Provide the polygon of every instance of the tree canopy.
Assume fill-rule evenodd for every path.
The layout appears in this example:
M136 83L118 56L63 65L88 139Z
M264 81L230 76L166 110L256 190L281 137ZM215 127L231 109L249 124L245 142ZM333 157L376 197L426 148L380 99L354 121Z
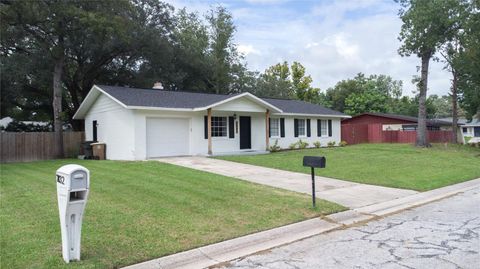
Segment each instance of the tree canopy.
M0 60L1 114L11 116L18 120L52 121L56 118L72 123L75 129L83 129L83 124L71 120L73 115L94 84L103 84L149 88L159 80L167 90L182 90L226 94L238 92L251 92L264 97L291 98L317 103L353 115L365 112L382 112L415 115L418 111L418 103L423 97L427 117L448 113L439 113L433 104L442 103L445 97L426 97L426 90L415 97L402 97L402 82L387 75L366 75L359 73L356 77L340 81L333 87L323 92L314 86L313 80L308 71L300 62L281 62L271 66L262 72L249 70L234 41L236 29L232 15L224 6L214 6L206 14L193 13L183 9L176 10L169 4L155 0L85 1L13 1L5 0L0 2ZM459 103L470 118L480 110L480 48L480 20L477 1L462 1L463 11L453 1L401 0L403 7L401 14L404 24L399 38L404 42L399 51L403 55L427 55L431 57L457 34L461 49L455 51L455 60L452 66L458 70ZM54 99L61 102L55 116L53 103ZM463 16L452 17L450 13L453 8ZM60 89L55 94L54 88Z
M339 82L332 88L327 89L324 100L325 104L334 109L344 112L348 114L355 115L366 112L391 112L394 106L394 102L402 95L402 81L393 80L390 76L382 75L371 75L367 78L364 74L360 73L352 79L343 80Z
M55 68L55 64L61 57L62 63L58 70L59 84L63 99L61 103L63 113L61 117L65 120L70 120L94 83L151 88L155 81L161 81L167 89L222 93L242 91L249 75L233 42L234 26L231 15L224 7L215 7L203 16L195 13L188 13L185 9L175 12L172 6L155 0L79 1L2 1L0 8L2 22L1 29L1 50L2 115L10 115L27 120L45 120L52 119L52 106L54 82L51 76ZM77 124L76 128L82 128L81 124Z
M259 76L256 88L254 92L259 96L283 98L297 99L314 103L318 103L320 96L320 89L316 88L311 85L313 81L310 75L307 75L305 67L300 63L295 61L290 65L285 60L283 63L279 63L268 68Z
M427 140L426 129L426 103L428 84L429 63L431 59L443 44L453 38L458 27L458 18L460 6L458 0L441 0L437 1L427 0L399 0L401 7L399 14L403 23L399 35L399 39L402 43L398 53L402 56L409 56L413 54L417 56L421 59L421 77L418 83L419 92L418 99L419 104L418 115L418 123L416 145L421 147L425 147L430 145Z

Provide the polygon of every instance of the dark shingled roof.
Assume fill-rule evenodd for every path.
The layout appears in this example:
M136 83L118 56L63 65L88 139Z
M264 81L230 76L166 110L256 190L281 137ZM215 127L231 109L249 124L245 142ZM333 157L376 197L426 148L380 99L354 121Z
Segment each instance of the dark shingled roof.
M128 106L158 107L167 108L182 108L189 109L205 107L232 97L239 94L227 95L189 92L181 91L173 91L153 89L147 89L101 85L95 85L119 101ZM345 114L321 106L297 100L278 99L268 98L260 98L263 100L280 109L285 113L304 114L313 114L332 115L345 116Z
M322 106L306 102L298 100L279 99L269 98L261 98L265 101L280 109L285 113L304 114L315 114L332 115L345 116L345 114L337 111L326 108Z
M176 91L172 91L153 89L147 89L113 86L97 85L97 86L116 99L128 106L162 107L165 108L183 108L190 109L207 106L229 98L236 95L225 95L215 94L199 93Z
M364 115L370 115L383 117L388 118L403 120L412 122L417 123L418 119L417 117L408 116L402 115L392 114L382 113L370 112L368 113L364 113L354 117L352 117L352 119L359 116ZM427 119L427 125L430 126L449 126L453 123L450 122L436 119Z

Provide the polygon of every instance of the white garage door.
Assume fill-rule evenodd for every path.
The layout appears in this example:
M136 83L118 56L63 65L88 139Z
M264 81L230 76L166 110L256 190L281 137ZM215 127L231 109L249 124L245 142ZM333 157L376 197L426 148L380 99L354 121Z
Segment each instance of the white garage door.
M182 155L189 155L189 138L190 128L188 119L168 118L151 118L146 121L147 143L147 157L177 156Z

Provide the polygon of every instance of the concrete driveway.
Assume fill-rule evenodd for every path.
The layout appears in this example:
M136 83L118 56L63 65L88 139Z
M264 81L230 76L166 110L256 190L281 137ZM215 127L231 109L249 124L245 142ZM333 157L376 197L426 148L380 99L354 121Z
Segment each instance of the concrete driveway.
M279 188L302 193L311 194L311 175L251 165L203 157L196 157L181 157L163 158L155 159L159 161L222 175L237 178L248 181ZM417 191L398 189L357 183L317 176L316 177L316 197L337 203L352 209L387 201L411 195L417 193Z

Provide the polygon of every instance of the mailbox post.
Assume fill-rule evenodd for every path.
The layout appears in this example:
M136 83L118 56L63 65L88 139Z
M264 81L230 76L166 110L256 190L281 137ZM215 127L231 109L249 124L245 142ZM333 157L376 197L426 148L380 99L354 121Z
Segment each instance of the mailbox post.
M312 189L312 201L313 207L316 207L315 186L315 172L314 168L325 168L326 164L326 160L325 157L317 156L304 156L303 161L303 166L307 167L311 167L311 171Z
M83 214L87 201L89 190L89 170L79 165L70 164L63 166L56 171L57 194L60 220L62 241L62 255L65 262L68 263L75 260L80 260L80 249L81 231Z

